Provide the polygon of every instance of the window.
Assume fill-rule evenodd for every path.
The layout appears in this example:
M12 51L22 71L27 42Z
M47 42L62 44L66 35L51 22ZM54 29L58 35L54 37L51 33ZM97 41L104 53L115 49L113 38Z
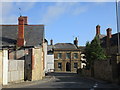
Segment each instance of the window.
M74 53L74 59L77 59L78 57L78 53Z
M66 53L66 59L70 59L70 53Z
M78 67L78 63L74 63L74 68L77 68Z
M58 68L62 69L60 68L62 68L62 63L58 63Z
M61 59L62 57L62 53L58 53L58 59Z

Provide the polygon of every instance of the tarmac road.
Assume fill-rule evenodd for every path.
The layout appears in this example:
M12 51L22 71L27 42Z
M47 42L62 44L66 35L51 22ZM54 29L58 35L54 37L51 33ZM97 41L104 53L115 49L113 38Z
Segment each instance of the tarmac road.
M103 90L120 90L120 86L115 84L109 83L107 82L94 79L81 77L81 76L75 73L50 73L46 76L48 77L43 80L44 81L33 82L29 84L24 85L22 84L17 85L17 86L15 85L11 86L11 85L8 87L6 88L45 88L60 89L64 88L67 89L76 89L83 88L89 90L93 90L97 89L101 90L105 89Z

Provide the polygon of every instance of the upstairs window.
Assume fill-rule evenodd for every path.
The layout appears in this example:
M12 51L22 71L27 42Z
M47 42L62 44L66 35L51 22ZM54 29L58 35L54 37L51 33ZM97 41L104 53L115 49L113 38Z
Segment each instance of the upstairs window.
M66 53L66 59L70 59L70 53Z
M74 59L78 59L78 53L74 53Z
M58 59L61 59L62 57L62 53L58 53Z

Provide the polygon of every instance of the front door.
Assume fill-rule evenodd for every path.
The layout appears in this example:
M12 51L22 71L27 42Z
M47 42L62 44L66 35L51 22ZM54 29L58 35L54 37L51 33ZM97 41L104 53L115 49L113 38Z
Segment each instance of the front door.
M71 69L71 65L68 61L66 64L66 71L70 71Z

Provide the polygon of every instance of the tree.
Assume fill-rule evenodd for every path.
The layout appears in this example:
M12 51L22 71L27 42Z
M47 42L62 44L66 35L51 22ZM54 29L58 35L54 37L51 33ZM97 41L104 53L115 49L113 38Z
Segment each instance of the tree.
M86 45L85 51L86 57L86 62L87 60L86 65L88 66L85 66L89 69L90 68L92 72L91 74L94 74L94 66L93 68L94 64L94 61L97 60L102 60L106 59L106 56L103 48L101 47L99 38L98 37L97 35L91 42L87 42Z

